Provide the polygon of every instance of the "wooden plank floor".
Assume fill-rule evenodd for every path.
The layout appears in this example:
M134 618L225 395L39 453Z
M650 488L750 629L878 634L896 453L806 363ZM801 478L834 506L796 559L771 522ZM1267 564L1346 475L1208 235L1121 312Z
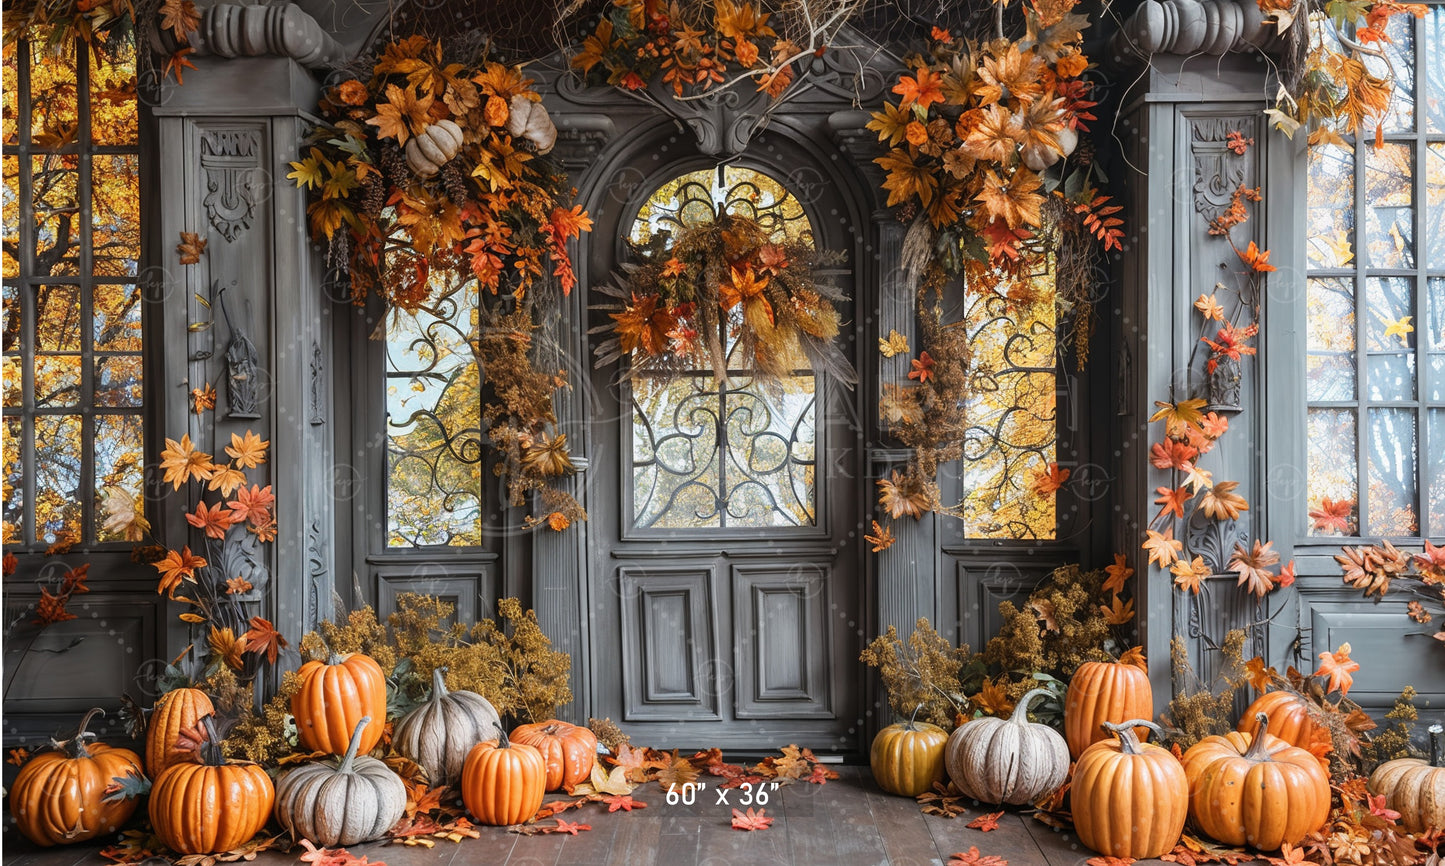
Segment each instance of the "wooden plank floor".
M1069 834L1057 832L1019 812L1006 812L995 831L970 830L965 824L988 811L980 807L952 820L922 814L915 801L886 794L876 787L866 767L839 767L842 778L824 785L793 784L770 793L765 813L777 819L769 830L749 833L730 829L731 806L740 805L741 791L730 791L728 804L717 803L718 793L710 787L700 791L694 805L667 805L664 793L651 783L634 794L649 805L645 810L607 814L599 805L562 814L565 819L591 825L593 829L575 836L559 835L528 837L484 827L482 838L454 844L441 839L433 849L374 844L353 847L352 852L394 866L653 866L769 866L775 864L834 866L944 866L952 853L977 847L981 853L1004 857L1011 866L1081 866L1092 855ZM6 826L3 859L5 866L75 866L105 863L93 845L44 850L31 845ZM266 851L253 862L259 866L279 866L298 862L299 850L289 855Z

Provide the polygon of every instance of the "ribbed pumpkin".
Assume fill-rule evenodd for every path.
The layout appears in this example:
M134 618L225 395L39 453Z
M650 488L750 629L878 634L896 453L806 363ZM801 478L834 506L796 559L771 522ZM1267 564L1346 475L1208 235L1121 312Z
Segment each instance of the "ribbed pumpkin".
M1185 753L1183 763L1190 788L1189 818L1202 833L1232 846L1248 845L1265 852L1279 849L1283 843L1297 844L1328 820L1331 800L1329 778L1319 761L1310 753L1269 734L1269 717L1263 712L1257 714L1257 736L1238 732L1204 738Z
M433 688L429 700L396 723L392 742L393 750L424 767L432 785L453 785L461 778L464 763L470 751L477 743L492 738L500 723L500 717L490 702L479 694L469 691L448 692L443 679L446 667L433 669Z
M460 788L466 808L482 823L495 826L507 826L525 822L535 814L543 802L547 770L542 754L533 746L511 743L500 724L497 728L499 739L481 742L472 749L465 762Z
M189 757L173 751L179 734L183 728L194 728L203 717L214 714L214 707L209 697L202 690L191 688L178 688L164 694L156 702L148 720L146 735L146 767L152 779L158 778L171 764L190 761Z
M74 737L57 745L56 750L40 753L23 765L10 789L9 804L18 829L35 844L46 847L84 841L105 833L115 833L130 817L139 803L136 797L106 803L104 790L113 778L142 773L139 756L130 750L87 741L95 736L86 730L93 717L104 712L96 707L85 715Z
M945 765L954 785L964 794L985 803L1023 805L1057 789L1067 778L1070 761L1067 744L1061 735L1048 726L1027 721L1027 708L1033 699L1050 694L1047 689L1034 689L1022 696L1010 719L983 717L964 723L949 736L945 753Z
M229 762L224 758L210 716L202 720L208 739L200 748L201 763L174 763L155 781L149 797L149 813L155 834L172 850L184 855L221 853L234 849L254 837L268 822L274 803L274 787L267 773L258 765L248 762Z
M1410 758L1397 759L1383 763L1370 776L1367 787L1374 795L1385 795L1387 807L1401 814L1401 824L1413 834L1431 829L1445 830L1445 758L1442 738L1445 728L1437 724L1430 727L1431 757L1429 761Z
M407 790L400 777L380 760L357 754L364 726L372 720L365 716L355 727L346 755L337 764L329 760L307 763L284 773L278 781L275 814L281 825L295 835L328 848L344 847L380 838L403 816L407 801Z
M361 718L368 716L373 720L364 730L360 746L361 753L368 752L378 744L383 732L387 703L385 678L378 663L360 652L342 656L331 655L326 662L311 660L302 665L298 672L299 685L291 700L291 710L296 722L298 737L303 749L341 755L348 750L352 733Z
M1184 768L1171 752L1156 745L1141 743L1134 731L1139 725L1160 734L1159 727L1144 719L1130 719L1121 724L1103 723L1107 731L1118 737L1091 745L1076 762L1070 794L1073 821L1080 841L1093 850L1112 857L1140 859L1157 857L1171 850L1180 838L1188 812L1189 788Z
M1134 718L1151 718L1153 714L1153 699L1145 661L1141 652L1136 648L1125 653L1118 662L1088 662L1081 665L1070 680L1065 701L1065 737L1071 755L1076 761L1087 747L1109 738L1101 726L1106 722L1117 723ZM1136 736L1143 736L1143 731L1136 731Z
M1241 717L1236 728L1239 732L1253 735L1258 727L1258 717L1261 712L1268 717L1270 734L1294 746L1308 750L1315 731L1318 727L1309 715L1307 702L1303 698L1284 690L1277 690L1264 694L1254 701Z
M542 753L547 769L546 788L549 792L572 786L589 779L596 759L597 738L589 729L553 719L540 723L519 725L511 734L511 742L535 746Z
M945 749L949 736L941 727L915 721L920 708L916 708L908 721L893 724L881 730L872 743L870 755L870 766L876 782L887 792L912 797L931 790L932 786L945 778Z

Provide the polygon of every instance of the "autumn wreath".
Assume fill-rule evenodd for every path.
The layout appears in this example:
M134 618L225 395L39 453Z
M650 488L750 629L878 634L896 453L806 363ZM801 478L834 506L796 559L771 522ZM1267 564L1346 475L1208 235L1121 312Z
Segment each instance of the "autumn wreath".
M595 349L599 368L628 357L630 375L664 379L687 371L710 370L720 380L726 380L728 370L745 369L756 381L777 382L805 367L851 384L857 380L853 369L835 343L842 321L834 302L843 299L837 288L815 280L816 268L840 261L840 255L816 251L808 244L773 240L772 233L753 218L721 212L711 221L687 227L667 247L631 246L636 261L625 263L615 286L599 287L599 292L619 299L619 303L599 305L614 322L594 330L613 334Z
M478 320L468 340L489 390L482 411L513 506L536 492L541 510L527 519L528 526L543 522L559 530L586 515L573 497L553 485L555 478L571 471L565 435L556 433L552 393L566 382L555 369L543 369L534 356L534 332L542 323L555 323L558 300L577 283L565 244L592 227L563 175L547 157L557 132L531 83L518 68L482 58L461 60L446 56L441 44L415 34L388 44L365 74L345 78L325 91L319 109L324 120L288 177L314 194L308 209L312 237L328 246L328 261L343 274L356 301L380 294L395 316L419 313L460 284L474 279L481 290Z

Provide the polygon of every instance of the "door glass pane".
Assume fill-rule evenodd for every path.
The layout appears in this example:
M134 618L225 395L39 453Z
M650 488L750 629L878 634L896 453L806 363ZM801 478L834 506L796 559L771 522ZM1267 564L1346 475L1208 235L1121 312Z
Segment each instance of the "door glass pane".
M1369 251L1369 265L1381 268L1411 268L1415 266L1414 233L1412 145L1387 143L1381 147L1364 147L1365 166L1366 228L1365 242Z
M398 311L388 318L386 355L387 459L387 545L393 547L436 545L473 546L481 545L483 462L481 419L480 371L471 347L478 334L478 284L472 279L447 291L434 286L437 301L413 315Z
M1415 411L1411 409L1372 408L1367 415L1370 441L1367 462L1369 477L1369 506L1365 535L1412 536L1418 532L1417 489L1417 440Z
M1422 330L1422 339L1426 348L1429 368L1429 387L1427 398L1430 402L1445 403L1445 277L1432 277L1427 280L1427 298L1426 325ZM1445 451L1445 440L1432 440L1440 450Z
M1423 23L1426 58L1420 70L1421 86L1425 93L1424 105L1427 131L1432 134L1445 133L1445 6L1433 5Z
M1437 537L1445 533L1445 408L1432 408L1427 413L1428 437L1431 444L1427 477L1431 480L1427 493L1428 513L1427 535Z
M1311 401L1349 401L1355 398L1355 338L1356 332L1354 278L1321 277L1308 279L1307 312L1307 399Z
M1436 142L1428 145L1426 160L1425 216L1424 221L1426 241L1425 248L1426 260L1432 268L1445 267L1445 143ZM1445 92L1441 92L1440 101L1445 105ZM1437 16L1444 20L1445 16Z
M1401 14L1390 17L1385 32L1390 41L1374 46L1382 50L1384 57L1364 55L1365 66L1372 74L1382 77L1393 76L1393 87L1388 111L1383 124L1386 132L1409 132L1415 129L1415 80L1416 68L1414 32L1416 20L1411 14Z
M1354 208L1355 178L1354 151L1333 145L1310 147L1308 165L1308 236L1307 251L1308 265L1313 268L1346 268L1354 258L1355 212Z
M713 529L816 526L816 429L818 384L813 374L802 368L773 387L754 382L740 359L724 381L710 370L700 370L668 380L638 375L627 392L632 408L630 413L632 525L638 529ZM753 169L727 167L720 173L711 169L684 174L660 186L640 208L629 238L638 246L665 249L689 226L711 223L719 212L735 214L758 221L777 243L813 244L812 227L800 201L776 179ZM730 356L737 357L735 331L743 307L739 303L716 336Z
M1346 534L1355 534L1358 512L1357 506L1358 492L1356 462L1353 457L1357 452L1357 415L1354 409L1313 408L1308 411L1307 426L1307 497L1310 510L1336 511L1346 524ZM1318 521L1311 521L1311 534L1335 534L1339 532L1337 527L1330 528Z

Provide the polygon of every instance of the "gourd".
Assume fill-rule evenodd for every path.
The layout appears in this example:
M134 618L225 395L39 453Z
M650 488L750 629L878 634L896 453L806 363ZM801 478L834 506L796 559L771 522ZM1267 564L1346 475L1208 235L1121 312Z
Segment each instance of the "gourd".
M919 705L907 722L896 723L881 730L872 743L870 754L870 766L875 780L886 792L913 797L928 791L945 777L945 749L949 735L937 725L916 722Z
M1105 722L1103 727L1118 738L1103 740L1088 748L1077 761L1069 795L1077 836L1086 846L1107 856L1138 859L1157 857L1172 850L1181 836L1189 806L1189 787L1184 768L1171 752L1158 746L1140 742L1134 731L1140 725L1159 734L1159 727L1145 719L1132 719L1120 724Z
M23 765L9 791L10 809L21 833L37 845L44 847L86 841L102 834L117 832L135 810L138 800L132 796L106 803L105 789L113 779L132 773L142 775L140 757L130 750L87 741L95 737L87 729L93 717L104 712L96 707L84 716L75 735L70 740L53 743L55 749L37 755Z
M344 754L349 748L352 733L359 719L369 716L372 720L364 731L360 745L360 752L369 752L381 740L387 704L385 678L377 662L364 654L353 653L342 656L331 655L326 662L311 660L302 665L298 672L299 685L291 700L291 711L296 721L298 738L303 748L310 751L324 751L334 755Z
M946 771L956 787L964 794L985 803L1023 805L1055 790L1066 780L1070 763L1068 748L1062 736L1048 726L1027 721L1027 708L1034 698L1049 695L1048 689L1034 689L1022 696L1010 719L983 717L968 722L956 729L948 739L945 755Z
M524 139L534 143L539 154L546 154L554 148L557 131L546 109L541 103L532 101L522 94L512 96L506 130L514 137Z
M435 176L447 162L456 156L463 144L463 131L456 123L448 119L431 122L422 132L411 137L404 149L407 165L416 176L423 179Z
M1258 730L1258 716L1262 713L1268 716L1270 734L1298 747L1308 750L1318 726L1309 715L1308 702L1303 698L1282 689L1263 694L1252 703L1241 717L1236 729L1240 732L1252 735Z
M209 697L202 690L191 688L178 688L166 693L156 702L149 719L146 735L146 765L151 777L158 778L171 764L188 761L187 756L173 751L181 729L196 727L203 717L214 714L214 707Z
M209 854L227 852L250 840L264 827L271 814L275 796L272 780L259 765L248 762L229 762L224 758L210 716L202 720L208 737L199 750L201 763L174 763L154 782L149 801L149 813L155 834L172 850L183 855Z
M1066 695L1064 716L1065 722L1065 736L1071 756L1077 760L1090 745L1109 739L1101 725L1106 722L1117 723L1130 718L1150 718L1153 714L1152 692L1142 655L1134 649L1124 654L1119 662L1088 662L1080 665L1071 679Z
M1383 763L1372 773L1368 781L1368 789L1372 794L1385 796L1387 808L1397 811L1401 814L1400 822L1410 833L1419 833L1428 830L1445 830L1445 758L1442 754L1442 733L1445 729L1437 723L1429 728L1431 756L1429 761L1411 758L1397 759Z
M407 790L401 779L379 759L357 755L364 727L372 720L365 716L355 727L346 755L337 764L329 760L307 763L283 773L277 785L275 815L280 824L295 835L327 848L344 847L380 838L403 816L407 801Z
M1257 735L1233 732L1223 736L1209 736L1192 746L1182 758L1190 789L1190 819L1201 832L1233 847L1248 844L1262 851L1278 850L1283 843L1298 844L1310 833L1325 824L1330 810L1330 781L1321 764L1312 754L1269 734L1270 718L1263 712L1257 714Z
M467 755L475 744L491 737L491 733L500 723L499 715L489 701L479 694L469 691L448 692L443 679L446 667L433 669L433 688L429 700L406 716L394 727L393 748L425 769L432 785L451 785L460 779Z
M541 753L533 746L510 742L504 729L497 725L498 739L481 742L472 749L465 762L461 783L462 798L468 810L482 823L497 826L520 824L530 819L541 806L545 794L546 766Z
M589 729L557 720L550 720L545 722L518 726L511 734L511 742L535 746L542 755L547 768L546 788L548 792L571 787L589 778L596 759L597 738Z

